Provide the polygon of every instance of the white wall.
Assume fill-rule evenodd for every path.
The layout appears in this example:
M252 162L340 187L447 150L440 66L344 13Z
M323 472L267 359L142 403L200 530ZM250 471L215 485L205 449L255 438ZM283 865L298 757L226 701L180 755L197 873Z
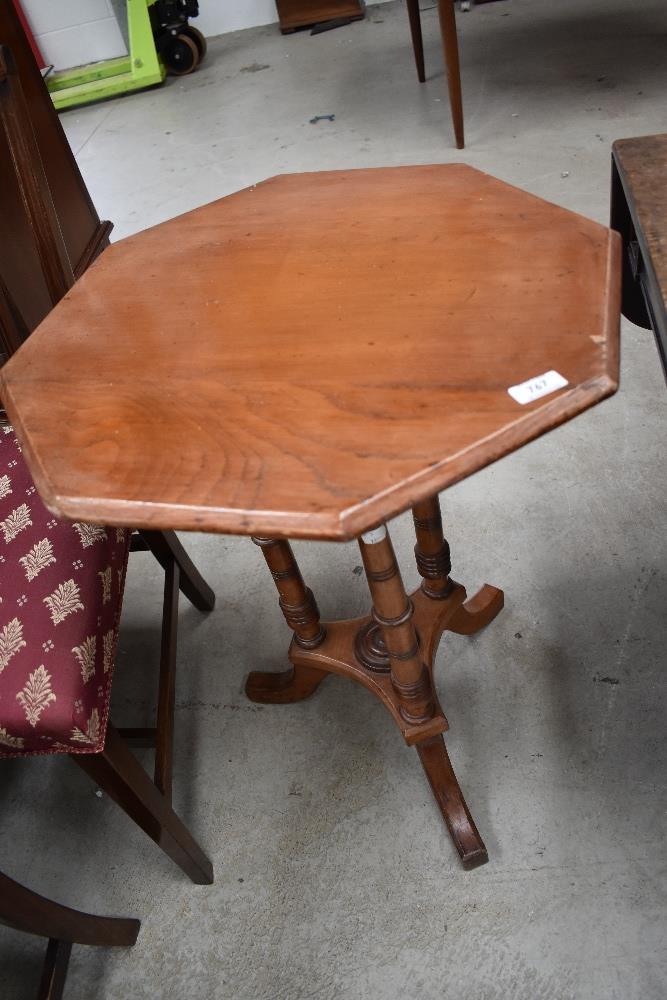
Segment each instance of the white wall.
M110 58L124 54L126 48L109 0L22 0L22 5L42 53L47 63L51 63L59 70L89 62Z
M200 6L200 15L193 23L207 36L211 36L245 28L268 24L277 21L276 6L274 0L199 0Z
M22 0L22 5L47 63L52 63L57 70L124 54L126 50L124 42L112 9L111 0ZM275 0L200 0L200 15L194 23L207 37L245 28L277 22ZM378 3L384 0L367 0L368 3Z

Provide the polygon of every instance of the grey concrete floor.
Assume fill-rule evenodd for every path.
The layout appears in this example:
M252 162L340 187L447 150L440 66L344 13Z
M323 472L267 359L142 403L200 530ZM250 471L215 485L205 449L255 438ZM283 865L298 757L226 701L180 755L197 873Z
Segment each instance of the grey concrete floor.
M506 589L506 611L474 640L449 636L441 649L435 675L451 727L449 746L470 806L490 849L491 863L469 875L461 871L413 751L405 747L388 716L364 691L332 678L310 702L266 709L247 702L243 679L251 667L281 668L288 637L259 551L246 540L192 535L186 542L219 595L218 608L206 618L182 603L175 805L215 861L216 885L195 888L128 819L64 758L2 763L0 868L64 902L97 912L139 916L144 921L137 946L129 952L75 948L67 993L69 1000L151 998L243 1000L392 1000L405 997L429 1000L662 1000L667 994L667 895L665 694L667 633L665 428L667 397L651 335L624 323L622 389L615 398L449 491L442 501L457 577L474 589L486 580ZM613 138L667 130L667 11L663 0L508 0L460 16L468 148L458 153L452 144L434 9L424 13L429 82L417 86L402 4L369 8L367 21L314 38L258 29L214 39L202 70L159 90L65 115L63 121L96 204L120 237L280 171L461 160L602 222L607 220L610 146ZM132 557L114 696L116 720L135 725L151 719L162 576L149 555ZM298 544L298 555L326 615L360 614L368 600L354 545ZM0 937L1 996L6 1000L30 997L39 975L40 941L2 930ZM409 519L395 522L394 539L409 584L415 584ZM336 123L308 124L314 114L336 113Z

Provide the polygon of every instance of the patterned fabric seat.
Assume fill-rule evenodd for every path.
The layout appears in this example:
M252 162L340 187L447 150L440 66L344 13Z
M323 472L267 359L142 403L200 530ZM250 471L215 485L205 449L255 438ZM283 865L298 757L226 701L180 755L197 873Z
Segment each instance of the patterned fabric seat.
M119 622L129 548L129 531L56 520L39 499L12 427L0 427L0 757L33 754L101 752L104 747Z

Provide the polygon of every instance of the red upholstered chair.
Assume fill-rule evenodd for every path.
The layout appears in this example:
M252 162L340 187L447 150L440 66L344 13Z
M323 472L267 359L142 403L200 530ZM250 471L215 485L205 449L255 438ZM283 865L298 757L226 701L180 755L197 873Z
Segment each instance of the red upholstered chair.
M171 808L171 728L175 655L175 617L178 600L178 563L167 570L158 732L162 732L161 748L157 752L155 785L135 760L124 740L108 726L109 702L131 533L126 531L57 520L39 499L11 425L0 426L0 758L32 755L69 754L130 814L197 883L212 882L211 864ZM139 929L139 921L96 917L63 907L29 891L0 872L0 923L49 937L39 996L54 1000L61 996L72 942L108 945L133 945ZM151 731L142 731L142 742L153 743Z
M129 549L129 532L89 525L68 523L54 519L39 498L12 428L4 425L0 434L0 757L31 754L74 753L100 753L104 747L120 615Z
M44 506L37 493L11 426L0 427L0 757L67 753L199 884L212 882L211 864L170 806L176 623L180 577L179 560L189 562L183 550L168 553L166 540L158 554L167 562L158 715L156 729L126 730L132 741L157 747L154 783L133 756L126 740L108 724L109 702L126 569L131 542L129 531L57 520ZM202 590L198 604L213 602Z
M133 547L151 548L165 570L161 664L156 728L124 731L132 743L156 747L155 781L151 780L131 752L128 742L108 722L108 703L128 552L134 545L126 531L58 521L46 510L37 494L13 431L6 426L1 434L0 495L0 662L0 753L5 754L67 753L129 814L196 883L212 882L212 865L170 806L177 611L179 587L200 610L211 610L215 598L173 533L145 532ZM75 281L11 51L0 45L0 141L4 136L45 284L54 305ZM8 355L18 348L31 331L0 274L0 352Z

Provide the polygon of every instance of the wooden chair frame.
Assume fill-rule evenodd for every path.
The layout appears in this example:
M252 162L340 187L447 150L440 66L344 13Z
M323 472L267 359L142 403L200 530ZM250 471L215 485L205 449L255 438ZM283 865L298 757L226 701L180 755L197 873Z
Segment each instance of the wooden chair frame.
M121 946L128 947L135 944L141 924L136 919L102 917L82 912L59 904L32 891L0 872L0 923L16 930L49 938L36 1000L61 1000L65 982L72 945L77 944L111 947Z
M131 550L151 550L165 571L163 612L156 726L152 728L117 730L109 722L104 749L98 754L70 754L71 759L137 823L196 884L210 884L213 880L212 864L171 807L178 596L181 591L200 611L211 611L216 599L173 532L155 531L132 536ZM7 46L0 46L0 135L4 134L10 150L23 206L31 228L44 279L53 305L73 286L75 278L31 123L13 56ZM0 874L0 921L19 929L46 936L50 938L40 997L60 997L72 942L95 944L133 944L140 924L131 920L108 920L58 906ZM0 279L0 349L7 357L19 348L30 332L5 283ZM130 750L131 745L156 748L154 779L147 774Z
M101 754L77 754L70 757L84 770L172 857L195 882L206 884L212 881L211 864L171 808L171 789L177 613L179 590L201 611L211 611L216 599L173 532L146 532L132 547L152 550L165 570L165 583L157 721L155 729L125 732L132 744L156 747L155 783L151 781L130 752L128 743L109 725L105 747ZM20 81L12 55L7 47L0 46L0 122L11 152L23 204L31 226L44 277L54 306L72 286L75 280L23 95ZM29 331L5 287L4 303L0 307L0 321L5 349L9 353L24 340Z

